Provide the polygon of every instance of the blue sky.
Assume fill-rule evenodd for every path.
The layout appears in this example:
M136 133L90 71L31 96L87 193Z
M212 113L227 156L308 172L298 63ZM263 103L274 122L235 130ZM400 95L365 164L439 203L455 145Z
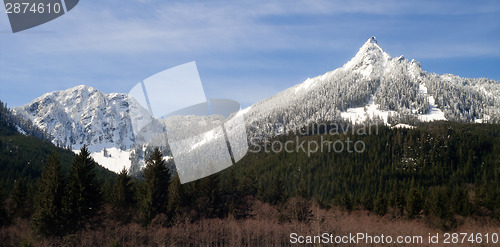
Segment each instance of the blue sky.
M106 0L99 1L82 0L71 12L51 22L16 34L11 33L6 13L0 13L0 99L12 107L25 104L47 92L65 89L82 84L94 87L104 92L127 92L138 82L160 71L191 61L196 61L207 97L234 99L247 106L303 81L341 66L349 60L369 37L376 36L381 47L394 57L400 55L418 60L427 72L450 73L466 77L485 77L500 81L500 1L402 1L396 0L374 1L285 0L223 1Z

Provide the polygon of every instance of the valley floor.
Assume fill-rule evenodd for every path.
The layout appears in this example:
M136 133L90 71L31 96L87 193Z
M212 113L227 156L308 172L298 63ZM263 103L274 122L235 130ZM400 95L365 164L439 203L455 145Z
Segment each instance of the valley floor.
M327 210L319 208L316 204L312 206L312 217L308 223L292 222L279 222L278 217L279 213L276 208L264 203L256 202L253 208L253 216L243 220L238 220L230 217L223 219L203 219L192 222L179 223L169 227L162 226L163 218L159 216L153 220L152 225L146 228L137 223L126 223L106 217L94 229L86 229L60 239L54 238L43 239L36 236L32 233L28 220L22 219L15 220L11 226L0 228L0 243L4 246L285 246L294 245L292 242L301 240L297 236L314 236L326 233L336 236L347 236L358 233L370 235L376 242L376 236L392 237L394 242L398 236L417 238L422 235L423 244L408 243L384 245L385 246L442 246L445 239L445 232L433 227L428 218L419 218L412 220L395 217L393 213L380 218L364 210L357 210L350 213L335 208ZM449 233L460 233L477 234L482 233L484 242L486 233L493 233L500 234L500 225L497 221L476 216L456 219L460 224ZM448 246L495 246L490 238L490 244L482 244L467 242L463 244L452 244ZM357 244L352 243L342 244L337 246L375 246L362 240ZM439 234L439 244L428 244L429 233L433 236ZM462 242L462 236L457 239Z

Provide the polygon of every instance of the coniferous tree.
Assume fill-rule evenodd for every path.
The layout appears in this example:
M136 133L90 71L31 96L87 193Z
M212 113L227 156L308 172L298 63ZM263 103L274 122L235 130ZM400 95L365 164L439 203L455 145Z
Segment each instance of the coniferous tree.
M285 187L283 181L281 177L277 176L273 181L268 193L264 194L265 198L265 200L272 204L273 205L278 205L284 203L286 200ZM267 190L264 188L260 189L263 190Z
M420 192L417 188L414 187L413 181L409 192L407 198L406 207L406 211L408 215L409 218L413 218L418 215L423 208L423 201L422 196Z
M449 229L452 222L452 213L450 207L450 202L448 192L446 187L435 187L430 189L430 196L428 199L427 205L429 214L435 216L439 219L438 226L443 229Z
M245 194L240 192L238 189L239 180L237 180L234 169L229 169L225 180L222 186L223 193L224 208L227 208L228 212L237 218L244 217L246 213L244 208L245 204Z
M303 178L301 178L297 187L297 196L293 202L291 203L295 204L292 206L293 210L294 218L301 222L307 222L312 217L311 202L308 198L309 197L309 193L308 193L306 184Z
M374 211L377 215L382 216L383 216L387 213L388 207L388 203L386 198L383 192L381 191L379 191L379 192L376 199L374 203Z
M47 162L43 168L41 176L37 182L37 187L38 191L35 200L35 212L32 220L35 231L45 236L52 235L63 235L63 206L62 201L64 193L64 182L61 173L61 166L58 158L57 153L53 152L48 158Z
M0 187L0 226L6 225L9 221L9 218L6 209L5 201L5 197L4 192L2 187Z
M396 208L400 216L402 214L405 207L405 199L402 193L402 191L398 181L397 180L394 184L393 189L391 193L391 196L390 205Z
M374 207L374 201L371 193L367 192L369 193L365 193L365 195L363 197L362 203L364 208L367 210L372 211Z
M29 205L28 190L26 182L24 178L20 177L15 181L13 189L11 193L11 197L12 207L11 205L12 211L12 215L15 217L19 217L24 218L28 217L29 211Z
M236 192L239 198L237 207L233 214L236 218L244 218L250 215L252 207L257 191L257 180L254 173L251 171L244 175L240 178L240 182L238 183Z
M112 203L114 207L119 208L126 208L132 206L134 202L134 193L133 184L129 175L127 171L124 167L123 169L118 175L115 180L113 187L112 194Z
M172 222L176 222L181 212L180 209L182 208L180 207L184 205L184 196L183 189L181 185L180 180L178 175L176 175L172 180L170 186L169 184L168 193L168 198L167 209L168 215Z
M79 154L73 159L71 170L68 178L68 182L66 196L64 200L64 207L66 222L68 225L68 229L75 230L83 226L98 210L102 203L101 188L96 184L95 171L96 164L85 145L81 149Z
M457 214L464 216L468 216L470 215L472 210L472 206L469 200L469 196L468 192L465 187L461 186L456 186L453 190L451 197L451 201L450 206L452 207L452 211Z
M211 218L216 217L221 217L227 215L227 204L223 201L222 192L219 183L219 174L214 174L207 177L201 179L197 181L196 185L197 198L195 201L197 210L200 216Z
M254 172L252 171L251 171L246 174L243 177L238 185L238 190L241 194L255 196L257 192L257 180Z
M161 151L157 148L155 148L152 154L146 161L146 166L144 169L144 195L140 207L143 218L145 224L149 224L154 217L161 213L166 213L166 209L168 201L168 189L170 181L170 172L166 165L166 163L162 156Z

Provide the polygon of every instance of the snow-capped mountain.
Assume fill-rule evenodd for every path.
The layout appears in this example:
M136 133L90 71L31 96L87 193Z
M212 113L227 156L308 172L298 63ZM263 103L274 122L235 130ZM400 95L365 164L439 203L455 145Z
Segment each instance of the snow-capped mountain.
M420 121L448 120L452 121L481 122L485 121L498 122L500 118L500 82L487 79L469 79L447 74L439 75L423 71L420 63L414 60L409 61L402 56L393 58L380 47L374 36L364 43L355 56L342 67L314 78L310 78L302 83L281 92L272 97L257 103L245 110L247 122L251 129L264 135L282 133L284 129L289 130L309 124L328 121L346 121L358 123L368 120L382 121L388 125L394 125L400 123L414 123Z
M402 56L393 58L380 47L376 39L372 37L365 42L354 57L342 67L305 81L253 105L237 114L244 116L248 134L253 135L274 136L309 124L333 121L360 123L367 121L378 121L397 127L411 125L419 121L433 121L440 120L474 122L500 122L500 83L489 79L470 79L448 74L442 75L425 72L417 61L406 59ZM148 152L155 143L154 139L149 143L143 141L164 130L160 127L167 124L168 120L156 120L151 132L146 132L144 136L134 136L134 127L141 126L133 123L150 122L153 117L131 97L126 94L105 94L93 88L85 86L79 86L68 90L54 92L43 95L27 105L13 109L16 113L32 121L34 125L50 134L53 142L62 146L70 146L75 150L87 143L94 158L102 165L114 171L119 171L124 166L136 172L140 169ZM160 135L156 140L166 144L166 139ZM168 147L164 147L168 156Z
M35 125L49 133L52 137L52 142L64 147L70 147L73 149L80 149L84 144L88 145L90 152L96 152L101 151L105 148L110 148L115 147L123 149L130 148L135 142L132 126L132 118L138 118L151 117L146 109L144 109L132 98L125 94L112 93L108 94L103 93L94 88L82 85L63 91L59 91L48 93L36 99L32 102L24 106L13 109L17 115L21 115L31 120ZM131 114L131 110L137 111L141 114Z

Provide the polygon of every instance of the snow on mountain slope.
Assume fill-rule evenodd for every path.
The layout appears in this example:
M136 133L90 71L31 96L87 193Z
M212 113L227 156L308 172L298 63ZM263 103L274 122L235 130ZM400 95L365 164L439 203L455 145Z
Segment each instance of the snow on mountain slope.
M122 150L115 147L110 148L106 148L101 151L91 153L91 157L99 164L104 167L118 174L123 169L129 170L131 166L130 154L130 150ZM79 150L75 150L75 152L79 152Z
M372 95L368 104L363 107L349 108L344 112L341 112L341 116L345 119L354 124L361 124L368 120L377 118L383 120L384 124L388 125L388 121L389 115L397 115L397 112L393 111L389 111L379 110L380 106L374 103L374 99Z
M387 125L407 127L412 126L419 121L435 121L440 120L470 122L500 122L500 84L496 81L483 78L471 79L448 74L442 75L425 72L416 60L409 61L402 56L393 58L381 48L373 36L364 43L354 57L341 67L313 78L309 78L302 83L278 93L239 112L239 116L243 115L247 124L247 131L250 135L267 137L279 135L310 124L334 121L360 124L364 121L379 121ZM27 105L13 109L15 113L30 119L37 127L50 133L54 143L77 150L86 143L96 160L113 171L121 170L125 166L136 172L144 165L144 161L153 146L160 146L167 156L169 152L166 136L158 135L169 122L173 126L193 129L180 119L156 120L132 98L125 94L105 94L85 85L66 90L54 92L43 95ZM152 118L156 124L140 135L134 136L143 125L150 123ZM104 156L103 148L110 150L111 157ZM196 143L202 146L209 138L208 137ZM209 131L209 125L206 129L197 127L201 131Z
M370 37L365 43L359 50L355 57L353 58L342 67L343 70L348 71L352 73L358 73L362 75L367 79L376 79L383 75L386 66L388 61L392 59L390 55L382 50L383 49L379 46L375 37Z
M18 133L19 132L21 134L26 136L27 135L29 134L25 133L27 132L23 130L20 126L16 124L15 127Z
M429 105L429 112L426 114L419 114L418 117L420 121L426 122L433 121L446 120L446 119L442 110L438 108L435 104L435 100L433 96L429 95L428 96L428 91L427 87L420 83L419 88L419 94L421 94L428 97Z
M500 84L496 81L485 79L471 79L450 75L440 75L425 72L417 61L413 60L409 61L402 56L393 58L380 47L375 37L371 37L362 46L353 58L340 68L334 70L313 78L309 78L302 83L255 104L245 113L247 124L252 135L263 136L274 136L283 133L283 127L288 131L313 123L332 121L346 121L359 124L367 120L381 121L388 125L395 125L400 123L413 124L417 121L434 121L443 120L473 122L482 121L487 118L491 121L500 121Z
M144 116L149 114L147 110L139 111L142 107L132 98L125 94L112 93L108 94L103 93L93 88L81 85L67 90L48 93L36 99L32 102L24 106L20 107L14 109L15 113L29 118L35 125L51 134L53 143L58 145L75 149L81 148L84 144L88 145L89 151L94 152L100 151L104 148L108 148L117 147L123 149L129 148L134 144L135 140L131 124L132 118L150 117ZM135 111L145 115L130 114L131 109L140 109Z

